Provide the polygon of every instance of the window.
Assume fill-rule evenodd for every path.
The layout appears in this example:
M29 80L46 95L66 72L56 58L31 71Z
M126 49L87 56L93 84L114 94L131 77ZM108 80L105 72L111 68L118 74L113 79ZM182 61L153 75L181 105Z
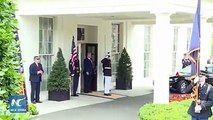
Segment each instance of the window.
M176 63L177 61L176 62L177 54L177 50L178 44L177 46L178 42L178 32L179 28L178 27L174 27L174 32L173 45L172 59L172 73L174 73L176 69Z
M119 35L120 29L120 24L112 24L112 51L116 53L119 53L120 52L119 48L119 44L120 40L118 39L120 39Z
M189 51L189 48L191 40L191 35L192 29L193 28L189 27L187 29L187 41L186 46L187 44L186 49L187 47L186 51Z
M112 24L112 49L111 53L112 57L111 56L112 64L112 77L113 79L111 80L115 81L116 74L117 72L117 68L115 67L117 67L120 56L120 51L119 47L120 49L120 43L119 45L120 39L120 24Z
M85 28L77 28L77 40L80 41L85 39Z
M39 19L39 54L41 58L41 62L43 66L44 71L43 78L41 86L42 91L43 90L47 90L47 79L49 74L51 70L52 63L53 49L53 18L49 18L41 17Z
M150 73L151 64L150 60L151 62L151 48L150 50L151 46L151 26L145 26L144 29L144 77L149 77Z

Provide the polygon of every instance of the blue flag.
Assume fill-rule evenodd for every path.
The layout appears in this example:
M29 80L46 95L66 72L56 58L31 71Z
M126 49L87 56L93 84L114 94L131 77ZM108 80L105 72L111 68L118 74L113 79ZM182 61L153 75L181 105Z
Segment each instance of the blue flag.
M193 28L191 37L190 48L188 54L189 52L189 58L192 62L191 67L191 72L192 76L197 75L201 74L200 73L199 71L200 71L199 61L200 55L199 57L200 47L200 12L201 0L198 0L197 8L194 18L193 24Z

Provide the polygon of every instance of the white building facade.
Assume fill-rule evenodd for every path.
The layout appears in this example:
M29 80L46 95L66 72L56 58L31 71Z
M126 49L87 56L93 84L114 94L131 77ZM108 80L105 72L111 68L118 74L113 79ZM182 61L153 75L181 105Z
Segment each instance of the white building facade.
M184 53L188 51L190 40L194 15L196 10L197 0L148 0L92 0L33 0L17 0L17 16L19 23L19 37L21 42L22 56L24 61L25 77L27 83L28 91L30 91L29 82L29 66L33 61L34 55L40 55L45 72L42 83L42 90L46 90L47 78L53 64L56 59L56 55L59 47L63 50L62 51L68 67L69 58L70 60L72 36L74 36L75 42L78 47L79 57L82 62L85 57L87 52L91 52L94 54L93 58L95 61L96 71L96 80L92 82L94 91L103 90L103 77L101 60L105 55L110 50L113 63L113 81L115 81L116 65L118 61L119 55L124 47L126 47L132 61L133 69L133 85L151 84L154 79L154 102L159 103L167 103L169 95L169 74L173 73L177 70L181 68L181 60ZM202 0L201 7L201 68L204 66L211 53L212 33L213 1L209 0ZM82 78L79 87L79 93L82 89ZM112 82L112 87L114 86Z

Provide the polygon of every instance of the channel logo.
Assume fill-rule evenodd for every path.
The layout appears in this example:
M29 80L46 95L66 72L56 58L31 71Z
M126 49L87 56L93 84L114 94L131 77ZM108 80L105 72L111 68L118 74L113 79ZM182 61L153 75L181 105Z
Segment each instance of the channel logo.
M9 98L10 105L10 109L9 109L11 113L23 113L27 112L27 103L26 96L21 95L23 96L15 95L11 95Z

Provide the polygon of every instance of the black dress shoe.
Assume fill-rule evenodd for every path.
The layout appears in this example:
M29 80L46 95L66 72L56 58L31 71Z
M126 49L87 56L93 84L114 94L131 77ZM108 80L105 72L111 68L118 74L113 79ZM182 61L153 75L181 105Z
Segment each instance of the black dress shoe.
M111 94L110 93L106 94L108 93L104 93L105 96L111 96Z
M84 93L89 93L89 91L84 91Z
M33 101L33 102L30 103L35 104L37 103Z
M43 103L40 101L36 101L36 103Z
M80 95L77 94L75 94L73 95L70 96L78 97Z

